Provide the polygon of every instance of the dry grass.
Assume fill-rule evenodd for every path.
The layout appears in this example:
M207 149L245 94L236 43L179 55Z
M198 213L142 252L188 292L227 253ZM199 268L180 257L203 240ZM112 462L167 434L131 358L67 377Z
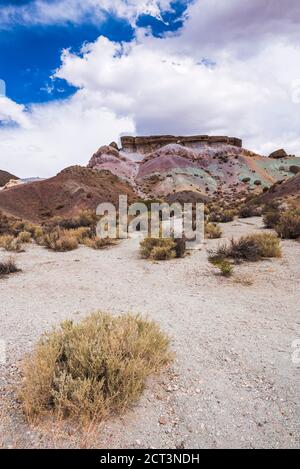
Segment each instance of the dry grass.
M85 238L83 242L84 245L90 248L97 250L105 249L106 248L114 245L118 242L117 241L109 238L103 238L103 239L96 236L97 237L89 238Z
M49 249L58 252L63 252L70 251L74 250L78 248L78 242L75 236L71 234L66 230L61 230L60 228L56 228L56 229L49 233L44 235L39 243Z
M9 252L14 252L19 253L24 251L22 245L22 243L20 239L16 238L12 235L2 235L0 238L0 246L4 249Z
M32 239L32 236L30 232L28 231L21 231L18 235L17 239L22 243L27 244L25 243L30 243Z
M172 360L169 350L169 339L155 323L144 320L138 316L126 315L118 317L99 312L94 314L77 324L70 321L62 323L60 327L42 338L31 355L24 361L24 380L20 392L20 396L25 414L31 420L40 417L51 410L57 418L75 417L81 421L102 420L111 415L121 413L139 398L144 388L146 378L151 374L159 371Z
M223 233L222 230L219 225L218 225L214 223L205 223L205 235L206 239L219 239L221 238Z

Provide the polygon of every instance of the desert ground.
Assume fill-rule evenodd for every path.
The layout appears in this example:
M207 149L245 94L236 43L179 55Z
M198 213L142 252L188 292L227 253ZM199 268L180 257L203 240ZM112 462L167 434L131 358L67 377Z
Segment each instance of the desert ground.
M300 242L282 241L283 257L275 260L237 266L233 278L220 277L207 260L207 250L219 244L220 240L208 241L201 251L194 252L182 259L165 262L152 262L139 258L139 239L129 239L108 250L96 251L83 247L68 253L55 253L34 245L26 247L26 252L16 255L17 264L23 272L0 280L0 339L7 341L7 364L0 366L0 447L17 448L72 447L127 448L300 448L300 366L292 362L293 342L300 338ZM117 314L128 312L139 313L156 321L171 337L175 360L171 367L149 381L142 399L123 416L84 429L65 423L57 424L46 420L37 426L26 423L14 390L20 379L20 361L26 352L30 351L42 333L65 319L78 320L97 309ZM261 218L253 218L222 225L225 239L262 230ZM0 257L8 257L2 251Z

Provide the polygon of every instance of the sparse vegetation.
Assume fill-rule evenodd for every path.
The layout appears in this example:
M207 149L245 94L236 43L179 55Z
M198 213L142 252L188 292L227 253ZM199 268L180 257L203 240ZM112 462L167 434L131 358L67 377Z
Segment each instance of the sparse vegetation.
M47 234L44 235L41 240L41 244L47 248L54 251L61 252L70 251L74 250L78 248L78 242L75 236L71 234L66 230L61 230L60 228L56 228L56 229Z
M30 243L32 238L32 236L30 232L28 231L21 231L18 236L17 239L22 243Z
M0 246L4 249L9 252L14 252L19 253L24 251L23 248L22 243L20 239L16 238L12 235L2 235L0 238Z
M300 238L300 212L297 210L290 210L282 213L278 222L274 228L279 236L283 239L296 239Z
M210 261L213 266L219 269L222 276L226 277L230 277L233 275L234 269L232 264L228 261L224 259L212 258L211 257Z
M47 334L39 341L32 355L28 356L24 364L24 379L20 393L25 415L31 420L52 412L59 418L73 417L82 420L103 420L109 416L121 413L139 398L144 388L146 378L151 374L159 371L172 360L169 350L169 339L155 323L144 320L138 316L126 315L118 317L99 312L76 324L71 321L64 322L59 328Z
M140 244L140 251L141 257L146 259L161 260L168 260L176 258L176 245L175 241L171 238L145 238Z
M21 270L19 269L18 269L15 262L13 258L9 258L8 260L0 262L0 278L7 275L19 272Z
M280 241L276 235L267 233L255 234L243 237L238 240L232 239L229 245L223 244L215 251L210 251L209 259L212 263L228 259L232 259L237 263L244 261L255 262L265 258L277 258L281 257L281 250Z
M205 226L205 237L208 239L220 239L222 236L222 230L219 225L218 225L214 223L207 223L206 221Z
M93 249L98 250L104 249L110 246L112 246L116 244L116 241L112 239L108 238L103 238L103 239L96 236L97 237L90 238L86 238L84 239L82 244L83 244L88 247Z
M248 218L260 216L262 215L262 211L261 208L256 206L252 204L245 204L247 205L242 206L239 211L239 214L238 214L240 218Z

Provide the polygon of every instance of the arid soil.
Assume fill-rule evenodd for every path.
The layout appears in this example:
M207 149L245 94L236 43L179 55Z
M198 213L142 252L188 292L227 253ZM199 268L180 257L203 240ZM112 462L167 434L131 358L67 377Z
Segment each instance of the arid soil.
M0 366L0 447L22 447L173 448L300 448L300 366L292 361L293 342L300 338L300 290L300 242L283 241L283 259L238 266L232 279L221 278L207 260L207 249L217 245L220 241L209 241L202 251L193 252L184 259L161 263L150 262L139 258L138 239L131 239L105 251L96 251L86 248L64 254L54 253L36 246L28 247L26 252L16 257L23 272L0 281L0 305L1 339L7 341L7 364ZM157 321L172 338L172 347L176 355L173 365L160 376L149 381L144 395L138 404L121 417L83 431L68 424L53 425L47 420L37 427L29 426L24 419L12 387L19 382L19 361L31 348L42 333L66 318L77 320L89 313L100 309L115 313L131 312L139 313ZM226 238L262 230L260 218L236 221L223 226ZM6 257L1 251L0 258Z

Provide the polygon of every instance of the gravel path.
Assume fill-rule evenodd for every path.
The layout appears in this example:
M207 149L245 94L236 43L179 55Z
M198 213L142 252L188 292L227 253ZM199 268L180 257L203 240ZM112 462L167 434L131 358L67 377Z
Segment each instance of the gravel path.
M283 259L239 266L232 279L221 278L207 262L207 249L219 243L211 240L202 251L193 252L184 259L161 263L145 261L138 257L138 240L131 239L105 251L95 251L85 248L69 253L57 254L35 246L28 247L26 253L17 255L17 262L24 272L0 281L0 303L1 339L7 341L7 364L0 366L0 447L96 447L126 448L130 447L167 448L183 447L188 448L300 448L300 366L292 362L292 343L300 337L300 294L299 290L300 270L300 243L283 241ZM149 382L145 394L137 406L122 417L90 430L87 438L77 429L45 425L38 428L30 427L25 423L11 388L18 380L18 362L37 340L42 332L66 318L78 319L99 308L113 313L132 312L147 315L158 322L171 337L176 360L170 370ZM261 230L261 220L257 218L224 225L225 238Z

